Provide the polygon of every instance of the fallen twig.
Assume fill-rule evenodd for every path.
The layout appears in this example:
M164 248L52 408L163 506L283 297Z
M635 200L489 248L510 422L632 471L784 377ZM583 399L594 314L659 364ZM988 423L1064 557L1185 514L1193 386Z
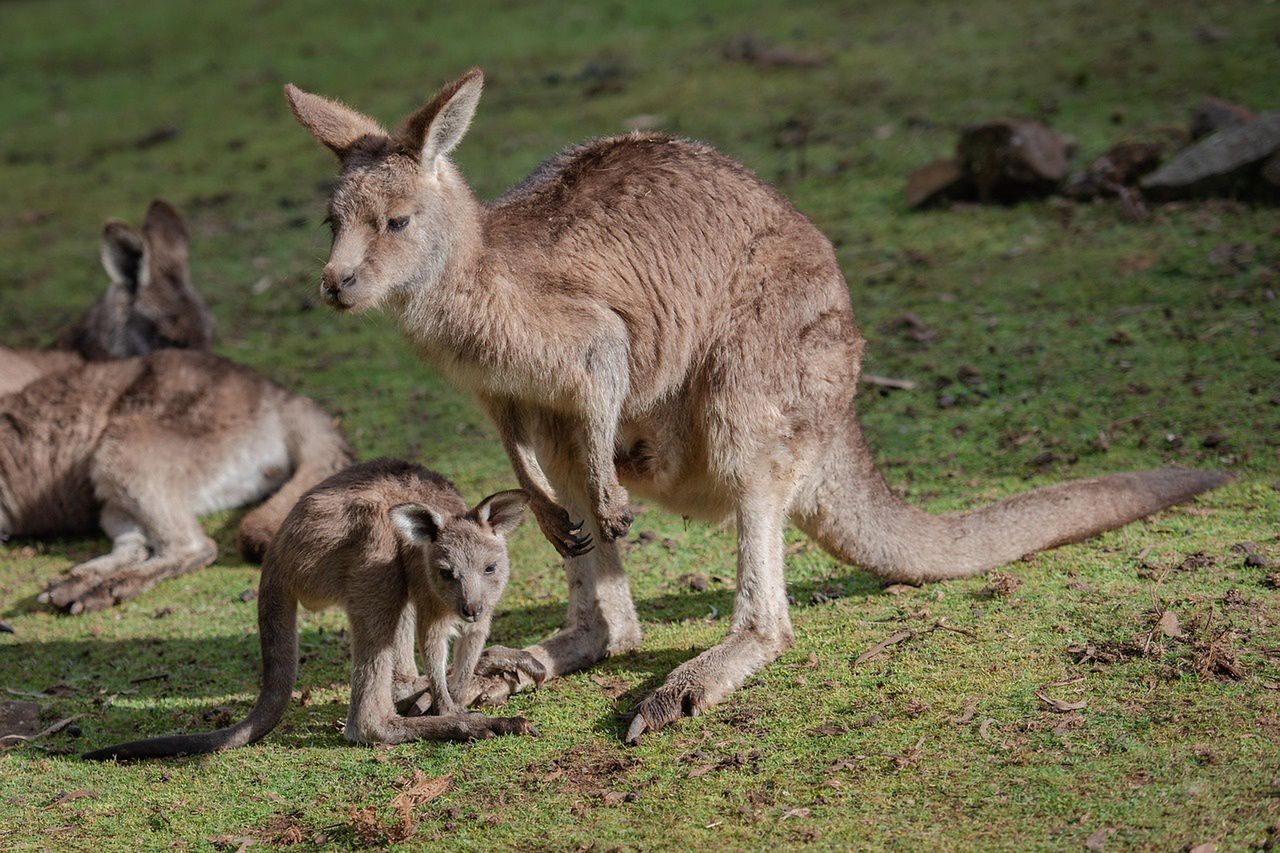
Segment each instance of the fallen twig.
M12 734L0 737L0 747L16 746L20 743L27 743L58 732L77 720L83 718L86 714L79 714L58 720L43 730L31 736Z
M169 680L171 673L167 671L163 671L157 673L132 679L131 678L130 683L135 684L158 680Z
M915 632L909 629L903 629L893 634L862 654L852 663L851 667L856 667L875 658L891 647L914 636Z
M899 390L914 390L917 384L914 380L894 378L875 374L862 374L862 381L869 385Z

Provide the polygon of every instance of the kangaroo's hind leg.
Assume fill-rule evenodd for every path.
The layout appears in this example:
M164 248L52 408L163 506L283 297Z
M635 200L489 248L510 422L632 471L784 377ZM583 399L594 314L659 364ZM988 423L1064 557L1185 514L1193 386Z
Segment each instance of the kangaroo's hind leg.
M47 588L47 601L73 613L104 609L136 596L157 583L206 566L217 557L217 544L205 534L193 510L202 480L196 459L200 448L143 424L125 424L105 435L91 464L91 476L97 496L104 502L103 523L111 523L123 541L120 550L80 568Z

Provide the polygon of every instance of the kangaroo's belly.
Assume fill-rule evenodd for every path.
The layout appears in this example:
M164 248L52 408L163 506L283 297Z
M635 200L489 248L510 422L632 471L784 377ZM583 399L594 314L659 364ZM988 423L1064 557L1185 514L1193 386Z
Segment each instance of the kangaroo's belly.
M206 454L208 462L194 496L193 509L199 515L240 507L259 501L276 491L289 477L292 467L283 425L277 412L269 412L259 417L251 424L216 443L192 448L193 455Z

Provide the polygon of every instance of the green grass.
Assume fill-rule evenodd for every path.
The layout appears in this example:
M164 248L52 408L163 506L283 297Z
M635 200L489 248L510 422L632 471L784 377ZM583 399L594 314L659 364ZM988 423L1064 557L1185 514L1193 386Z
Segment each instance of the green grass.
M641 649L511 701L542 735L474 744L355 748L341 738L347 668L340 615L305 616L300 687L310 695L263 744L213 758L122 767L81 764L73 752L133 735L209 727L218 712L242 715L258 689L255 605L239 597L257 581L229 547L236 516L209 519L224 555L214 567L165 584L117 610L73 619L49 614L33 603L43 582L104 546L100 541L14 542L0 548L0 615L16 632L0 636L0 690L41 691L45 722L81 714L79 738L63 733L0 755L0 847L110 849L236 846L235 838L348 846L403 838L391 800L415 772L453 776L447 792L419 808L405 846L564 848L847 846L912 849L1078 849L1101 829L1108 849L1172 850L1213 840L1222 851L1263 844L1280 819L1280 595L1234 546L1245 541L1280 561L1280 251L1275 210L1205 202L1156 208L1148 221L1128 222L1112 204L906 212L900 195L908 170L951 149L958 126L984 116L1045 113L1091 157L1115 139L1178 124L1203 93L1275 109L1280 6L1273 2L839 3L518 3L313 5L299 2L141 3L54 0L0 4L0 256L0 333L11 346L44 343L102 287L95 238L105 216L138 219L155 194L175 200L193 222L195 280L219 316L220 350L338 411L361 456L403 455L442 470L474 497L513 481L492 430L475 408L414 359L385 318L343 318L316 306L316 282L328 240L320 219L333 163L288 115L279 87L290 80L393 120L466 66L483 65L490 85L458 160L481 194L491 198L568 142L617 131L634 115L657 114L664 128L714 143L773 181L836 242L867 344L867 371L916 379L916 391L863 394L866 430L891 480L931 510L949 510L1070 477L1169 463L1230 468L1238 479L1192 505L1011 567L1021 588L990 598L981 579L892 594L795 536L788 560L797 646L712 713L621 747L628 711L669 669L722 636L733 597L732 532L690 524L645 506L635 528L657 538L628 546L628 567L647 637ZM494 638L512 646L548 636L561 622L566 587L552 551L529 525L513 541L514 576ZM745 31L833 59L824 69L769 69L726 61L720 45ZM1209 641L1225 634L1244 678L1203 671ZM788 119L811 123L806 160L774 140ZM893 331L893 319L912 310L939 333L924 345ZM1177 612L1185 637L1147 640L1162 606ZM1239 266L1211 263L1211 250L1235 242L1259 247ZM905 626L917 635L856 668L857 656ZM1073 715L1050 712L1035 693L1089 703ZM616 83L593 95L590 69L617 69ZM132 141L170 125L173 140L139 150ZM687 591L684 573L711 577L707 591Z

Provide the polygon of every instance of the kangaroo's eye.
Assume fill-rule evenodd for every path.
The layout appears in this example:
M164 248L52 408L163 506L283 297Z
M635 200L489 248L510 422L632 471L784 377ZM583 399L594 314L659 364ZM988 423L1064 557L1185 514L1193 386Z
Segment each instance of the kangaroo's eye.
M449 568L440 568L440 574L443 579L447 581L451 581L455 579L455 574L453 570Z
M410 218L408 215L388 219L386 224L388 231L395 232L403 231L408 225Z
M491 575L495 573L497 568L496 564L489 564L484 571L486 575Z

